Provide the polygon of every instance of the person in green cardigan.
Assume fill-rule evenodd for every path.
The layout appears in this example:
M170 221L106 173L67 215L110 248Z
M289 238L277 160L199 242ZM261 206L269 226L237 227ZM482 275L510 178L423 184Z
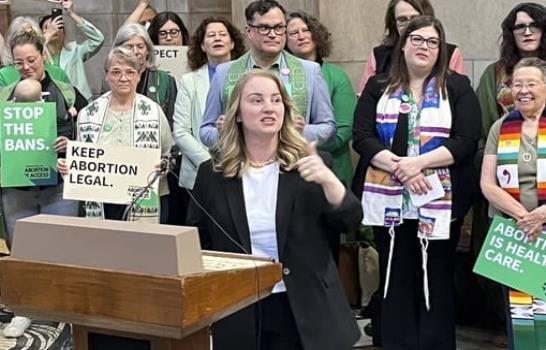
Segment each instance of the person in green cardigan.
M321 65L321 72L327 84L333 107L336 126L336 136L334 140L320 147L320 150L330 152L333 158L333 170L346 187L350 186L353 174L352 159L349 144L352 134L353 115L356 104L356 96L348 75L337 65L324 61L330 54L332 47L331 35L326 27L318 21L318 19L303 12L291 12L287 20L287 32L286 50L300 58L316 62Z
M333 162L333 171L346 187L349 188L353 177L353 167L349 143L352 137L353 117L356 101L356 95L347 74L338 66L322 60L330 55L332 47L331 35L327 28L314 17L302 12L293 12L288 15L286 32L287 38L285 49L299 58L317 62L321 67L321 72L326 82L331 100L336 124L336 130L335 139L319 147L320 150L331 153ZM334 259L337 263L339 258L340 242L340 235L331 236L329 242Z

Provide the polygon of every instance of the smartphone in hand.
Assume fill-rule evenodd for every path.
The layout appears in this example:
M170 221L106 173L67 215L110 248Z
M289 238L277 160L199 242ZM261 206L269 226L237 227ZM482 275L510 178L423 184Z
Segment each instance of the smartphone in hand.
M62 17L62 12L63 12L62 8L53 8L51 11L51 18L52 22L55 18L59 17ZM62 25L62 21L61 19L61 23ZM64 27L64 25L61 26Z

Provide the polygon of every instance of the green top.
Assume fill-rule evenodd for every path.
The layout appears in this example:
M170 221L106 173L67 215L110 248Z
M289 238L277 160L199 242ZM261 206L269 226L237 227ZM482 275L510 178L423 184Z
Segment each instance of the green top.
M482 132L478 155L481 162L481 154L485 145L488 134L491 127L496 121L506 114L513 110L513 101L510 94L509 89L505 81L500 81L508 79L502 73L498 77L497 68L497 62L489 65L481 76L476 92L478 97L482 113Z
M536 176L537 172L537 140L526 136L522 133L518 160L517 164L518 170L518 177L520 189L520 202L529 212L538 206L538 200ZM504 118L495 121L490 129L485 148L484 154L489 155L497 155L497 151L501 125ZM488 215L492 218L495 214L502 215L499 211L490 205ZM527 161L523 159L525 153L531 156Z
M19 80L21 77L15 66L11 65L0 68L0 88L5 87ZM49 74L52 79L58 81L66 83L71 84L70 80L63 70L57 66L49 64L45 64L45 69Z
M349 143L352 136L353 116L356 103L356 96L348 75L338 66L328 62L324 62L320 68L326 82L332 102L336 127L336 138L327 144L320 146L320 150L326 151L331 153L333 158L333 169L335 173L346 186L350 186L353 175L353 167Z

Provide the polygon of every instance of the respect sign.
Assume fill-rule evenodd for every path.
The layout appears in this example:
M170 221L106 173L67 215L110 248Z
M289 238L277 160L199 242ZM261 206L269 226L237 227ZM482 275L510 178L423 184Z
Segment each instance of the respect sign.
M129 204L139 189L145 188L153 175L155 165L159 163L161 154L159 149L135 148L127 146L109 145L96 145L88 143L69 141L67 148L67 154L66 163L70 171L64 180L63 198L75 200L102 202L116 204ZM157 180L152 184L151 189L145 196L154 196L157 191Z
M529 241L528 237L517 225L513 220L495 216L491 224L484 244L474 267L474 272L503 284L532 295L546 301L546 236L544 232L534 241Z
M188 46L154 46L154 53L156 60L156 64L160 70L164 70L168 72L178 81L189 69L187 61L187 56ZM153 93L155 91L149 91Z
M5 102L0 104L0 138L1 142L0 151L1 179L0 183L2 187L40 186L53 185L57 184L57 156L53 146L57 136L56 117L56 103L49 102L23 103Z

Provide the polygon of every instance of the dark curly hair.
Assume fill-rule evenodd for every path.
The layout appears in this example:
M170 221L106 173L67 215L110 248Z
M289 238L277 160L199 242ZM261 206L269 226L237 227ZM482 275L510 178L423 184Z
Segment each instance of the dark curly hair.
M170 11L166 11L157 14L152 20L148 29L148 33L154 45L159 45L159 32L161 27L169 20L175 23L179 27L182 38L182 45L187 45L189 41L189 33L182 20L176 13Z
M385 36L383 40L382 44L388 47L394 47L399 39L399 35L396 23L395 12L395 7L399 2L403 1L409 4L421 15L434 16L434 11L432 6L428 0L390 0L387 9L384 20L385 26Z
M511 75L516 64L521 58L519 50L517 46L513 31L514 26L518 12L524 12L531 17L536 24L542 29L542 35L537 57L546 60L546 7L540 4L527 2L519 4L512 9L502 23L502 29L500 53L500 58L497 67L499 71L504 71L506 74Z
M207 63L207 56L201 47L205 37L207 26L211 23L221 23L226 27L231 38L234 44L234 48L231 52L231 60L235 59L241 56L245 51L244 41L241 33L228 19L221 17L206 17L199 25L191 37L187 54L189 67L192 71L198 69L206 63Z
M331 53L332 47L331 33L329 32L327 27L320 22L317 18L306 13L301 11L296 11L289 14L287 20L287 25L292 19L298 18L302 20L308 27L312 35L312 40L314 41L316 48L316 58L317 62L322 62L324 58L328 57ZM286 46L286 50L290 52L288 46Z

